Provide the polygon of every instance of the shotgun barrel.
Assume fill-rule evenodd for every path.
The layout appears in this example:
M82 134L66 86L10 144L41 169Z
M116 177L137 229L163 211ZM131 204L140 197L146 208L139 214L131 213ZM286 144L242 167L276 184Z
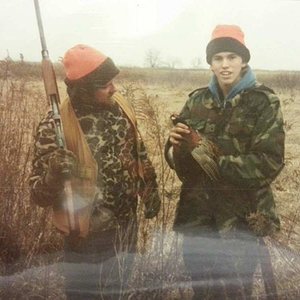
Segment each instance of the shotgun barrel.
M37 20L42 49L42 70L44 85L47 97L48 102L52 109L54 122L55 124L56 140L58 147L63 149L66 148L66 144L65 140L63 127L61 119L59 107L60 101L56 78L52 62L50 60L45 38L39 4L39 0L34 0L34 2ZM79 233L79 229L75 220L75 215L73 197L71 182L69 179L64 182L64 190L66 198L66 203L68 214L68 218L70 229L70 235L76 235Z

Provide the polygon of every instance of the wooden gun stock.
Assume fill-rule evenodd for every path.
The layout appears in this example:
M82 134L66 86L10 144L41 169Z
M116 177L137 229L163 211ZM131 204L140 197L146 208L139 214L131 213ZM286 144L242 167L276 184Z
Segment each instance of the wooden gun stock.
M48 52L45 39L40 11L39 4L38 0L34 0L35 9L36 13L40 36L41 43L42 47L42 71L45 89L48 101L51 106L53 113L53 117L55 124L56 137L57 141L57 145L61 148L66 148L65 138L60 114L59 107L60 100L59 95L56 78L52 62L49 58ZM70 235L77 236L80 231L78 227L78 222L76 222L71 181L67 180L64 184L64 190L66 197L66 202L68 218L70 229Z

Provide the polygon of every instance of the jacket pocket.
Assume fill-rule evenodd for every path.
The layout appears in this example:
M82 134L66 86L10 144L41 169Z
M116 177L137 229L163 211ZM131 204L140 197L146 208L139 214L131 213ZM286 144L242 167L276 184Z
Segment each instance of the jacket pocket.
M242 109L236 109L232 115L225 129L225 130L229 135L237 137L246 138L251 136L257 120L256 118L256 114L250 112L246 112Z

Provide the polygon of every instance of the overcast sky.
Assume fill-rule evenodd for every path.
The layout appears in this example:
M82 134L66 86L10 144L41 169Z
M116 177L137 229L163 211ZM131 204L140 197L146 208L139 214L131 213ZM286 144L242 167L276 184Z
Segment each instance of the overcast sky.
M243 29L247 46L250 50L251 56L250 65L254 68L275 70L279 69L292 70L300 70L300 0L140 0L39 0L48 49L52 60L57 61L65 52L69 48L79 43L84 43L97 48L112 58L118 65L135 66L145 66L145 53L151 48L159 51L161 60L167 62L178 60L182 67L191 67L194 59L200 56L202 67L207 68L205 60L205 49L213 29L218 24L237 24ZM0 59L5 58L8 50L11 58L18 60L22 52L25 60L36 61L41 60L39 36L35 14L33 0L0 0Z

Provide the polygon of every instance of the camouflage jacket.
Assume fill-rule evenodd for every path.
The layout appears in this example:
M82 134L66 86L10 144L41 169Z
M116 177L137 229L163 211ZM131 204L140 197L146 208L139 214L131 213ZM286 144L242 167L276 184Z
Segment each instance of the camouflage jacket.
M83 106L79 109L75 109L75 112L93 156L98 164L98 180L97 184L98 190L94 199L91 220L91 230L96 231L101 227L101 231L115 226L117 222L128 222L136 219L137 197L138 194L142 195L145 188L148 184L155 188L153 193L157 192L157 187L155 170L148 158L144 143L140 139L140 144L137 148L135 135L133 127L125 113L116 102L114 106L111 110L97 110L88 106ZM57 149L53 118L51 110L38 126L35 138L35 145L32 172L30 181L32 200L40 206L47 206L54 205L57 201L61 201L62 191L54 189L56 187L49 187L45 182L45 178L48 168L48 160L53 151ZM142 163L144 171L144 181L139 177L137 160L138 156Z
M180 114L187 124L213 142L219 149L221 153L218 162L220 177L218 182L197 179L197 174L191 174L183 184L175 222L175 226L197 226L206 225L207 219L214 219L215 225L222 228L234 223L243 222L253 213L260 213L277 228L279 228L279 221L275 211L275 205L270 185L284 166L284 137L283 122L279 100L272 90L263 86L255 86L238 94L224 105L214 100L211 91L207 88L203 88L193 91ZM209 203L210 207L201 205L201 198L206 204ZM168 142L166 149L166 154L171 145ZM169 164L172 168L172 163L169 159ZM212 215L208 215L213 211Z

